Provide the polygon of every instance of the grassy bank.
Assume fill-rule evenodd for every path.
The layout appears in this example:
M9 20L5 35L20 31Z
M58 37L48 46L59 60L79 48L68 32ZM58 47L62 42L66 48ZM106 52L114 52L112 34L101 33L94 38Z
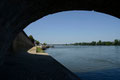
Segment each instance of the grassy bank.
M44 50L43 51L40 47L36 47L36 53L45 53Z

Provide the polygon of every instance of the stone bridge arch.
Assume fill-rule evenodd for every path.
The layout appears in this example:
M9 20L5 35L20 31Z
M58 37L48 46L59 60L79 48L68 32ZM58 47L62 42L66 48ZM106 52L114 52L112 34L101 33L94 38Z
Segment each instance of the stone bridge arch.
M7 51L10 46L10 45L19 32L21 32L26 26L35 21L49 14L52 14L58 12L72 10L87 10L91 11L93 10L95 11L104 13L109 14L116 17L120 18L120 11L119 6L120 8L120 3L116 0L0 0L0 63L2 64L3 61L5 57L4 57L7 52Z

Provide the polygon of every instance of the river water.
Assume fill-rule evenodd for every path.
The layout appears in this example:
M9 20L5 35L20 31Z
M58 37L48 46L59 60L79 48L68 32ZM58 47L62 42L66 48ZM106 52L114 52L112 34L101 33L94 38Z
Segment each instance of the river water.
M74 46L70 45L72 46L59 45L55 45L55 48L50 48L45 51L48 53L58 61L66 67L77 75L83 80L120 80L120 46Z

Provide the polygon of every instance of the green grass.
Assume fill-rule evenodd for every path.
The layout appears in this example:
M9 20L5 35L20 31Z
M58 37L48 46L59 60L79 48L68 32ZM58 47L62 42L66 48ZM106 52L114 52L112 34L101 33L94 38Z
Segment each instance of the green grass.
M44 49L43 51L40 47L36 47L36 52L39 53L44 53Z

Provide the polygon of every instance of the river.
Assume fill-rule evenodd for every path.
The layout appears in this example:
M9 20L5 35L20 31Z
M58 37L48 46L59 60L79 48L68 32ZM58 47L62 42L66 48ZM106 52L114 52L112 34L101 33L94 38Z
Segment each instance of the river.
M59 45L55 45L55 47L54 48L50 48L45 51L49 54L62 64L77 75L83 80L120 80L120 46L76 46L70 45L72 46Z

